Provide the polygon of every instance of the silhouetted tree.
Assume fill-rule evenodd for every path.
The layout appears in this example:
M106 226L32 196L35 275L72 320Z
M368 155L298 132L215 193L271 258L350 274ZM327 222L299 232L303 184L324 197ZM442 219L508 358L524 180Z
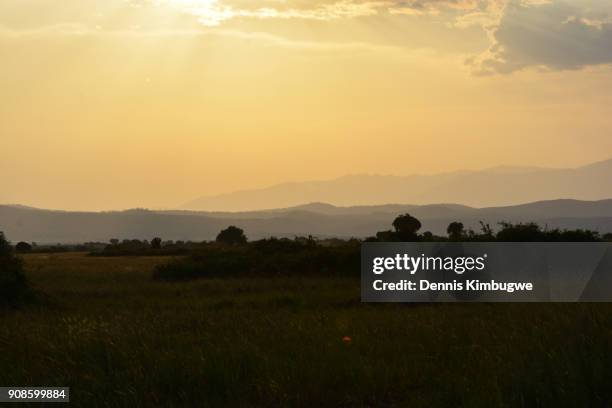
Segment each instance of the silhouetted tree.
M415 234L422 226L420 221L414 217L409 214L404 214L395 218L392 224L396 232L401 233Z
M395 230L397 237L399 241L412 241L417 239L417 232L422 226L420 221L414 217L409 214L404 214L395 218L392 224Z
M219 243L229 245L242 245L247 243L247 238L245 235L243 230L235 226L229 226L227 229L223 230L218 234L216 238L216 242Z
M457 241L461 240L465 235L464 227L463 223L459 222L452 222L448 225L447 230L447 232L450 240Z
M479 221L481 228L480 240L485 241L495 241L496 237L490 224L486 223L486 225L483 221Z
M151 248L156 250L162 248L162 239L158 237L151 239Z
M113 238L114 239L110 239L110 241L108 241L112 244L110 245L116 246L120 243L119 239Z
M22 253L31 252L32 250L32 245L28 244L30 243L24 242L22 241L17 244L15 248L17 252Z

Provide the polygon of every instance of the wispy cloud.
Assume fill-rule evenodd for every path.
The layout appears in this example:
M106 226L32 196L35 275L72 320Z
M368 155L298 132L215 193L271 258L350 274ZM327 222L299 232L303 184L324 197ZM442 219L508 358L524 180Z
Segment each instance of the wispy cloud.
M239 2L216 0L129 0L136 6L148 5L170 8L194 15L202 25L212 27L219 26L230 20L240 18L265 19L294 19L331 20L376 15L380 10L388 5L389 1L363 1L347 0L324 2L312 2L308 7L305 3L279 0L275 1L252 1L249 5Z
M454 15L463 13L484 12L489 9L491 3L497 3L502 0L314 0L310 1L298 0L251 0L247 2L243 0L127 0L138 6L148 5L173 8L197 16L201 24L208 26L218 26L230 20L238 18L271 19L295 19L328 20L346 19L384 14L417 16L421 15L438 16L448 12Z
M349 42L331 42L309 41L288 39L284 37L262 32L246 32L228 29L207 27L182 29L141 29L137 28L125 29L103 29L99 27L93 27L83 24L59 24L25 29L15 29L0 25L0 37L19 39L54 36L63 37L92 37L124 39L128 38L181 37L188 37L192 40L199 39L222 39L242 41L251 41L256 40L261 45L267 45L277 47L284 47L306 51L329 52L347 51L380 52L389 52L402 53L404 49L396 46L375 44L357 41Z

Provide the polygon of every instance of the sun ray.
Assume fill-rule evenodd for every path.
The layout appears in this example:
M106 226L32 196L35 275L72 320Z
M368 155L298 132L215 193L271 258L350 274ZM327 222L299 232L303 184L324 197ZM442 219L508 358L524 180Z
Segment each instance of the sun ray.
M212 27L218 26L223 22L235 17L237 14L231 7L221 5L218 0L157 0L155 4L162 6L168 7L191 14L197 17L200 23L205 26Z

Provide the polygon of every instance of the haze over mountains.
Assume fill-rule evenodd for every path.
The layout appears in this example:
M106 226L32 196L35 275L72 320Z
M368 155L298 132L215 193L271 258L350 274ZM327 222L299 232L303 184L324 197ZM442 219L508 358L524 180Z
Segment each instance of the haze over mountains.
M429 204L434 203L458 203L475 207L502 206L545 200L568 198L583 200L599 200L612 198L612 159L572 169L552 169L525 167L499 167L476 171L464 171L427 176L423 175L401 176L362 175L345 176L334 180L279 184L268 188L241 191L220 195L202 197L183 205L182 209L214 211L243 211L290 207L312 202L322 202L340 206L367 205L379 205L391 203Z
M251 239L273 236L313 235L320 237L365 237L390 228L391 221L399 214L408 212L423 221L423 229L444 235L449 222L460 221L468 227L478 229L480 220L495 225L500 221L519 222L533 221L551 228L589 228L603 233L612 232L612 159L574 169L549 169L502 167L479 171L460 172L428 176L349 176L329 181L283 184L268 188L199 199L183 207L190 209L157 211L135 210L108 212L73 212L44 210L20 206L0 205L0 229L13 241L34 241L40 243L75 243L91 241L107 241L112 238L125 239L150 239L157 236L167 240L212 240L221 229L233 224L243 228ZM431 203L462 203L458 204L435 204Z
M233 213L221 212L168 211L131 210L119 212L69 212L42 210L17 206L0 206L0 231L4 231L12 241L33 241L39 243L76 243L94 241L107 242L110 238L127 239L149 239L158 236L166 240L212 240L220 230L230 225L236 225L244 229L250 240L272 236L314 235L320 237L365 237L374 235L378 231L390 229L392 221L398 214L408 212L420 219L423 225L423 231L428 230L445 236L448 224L453 221L462 221L467 227L478 228L480 219L494 226L500 221L521 222L535 221L550 228L585 228L597 230L603 233L612 232L612 200L597 201L558 200L538 202L516 206L477 208L451 204L418 206L412 205L395 205L339 207L321 203L316 203L283 209Z

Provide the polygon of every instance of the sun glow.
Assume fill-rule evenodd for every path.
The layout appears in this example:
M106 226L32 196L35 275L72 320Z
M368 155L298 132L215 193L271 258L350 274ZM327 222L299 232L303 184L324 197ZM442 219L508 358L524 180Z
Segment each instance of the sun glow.
M162 6L171 7L196 16L201 24L206 26L213 27L220 25L223 22L230 19L236 15L236 13L231 7L219 5L218 0L158 0L157 4Z
M196 16L200 24L210 27L216 27L229 20L239 17L255 19L297 19L325 21L376 15L387 2L381 1L369 1L362 3L354 3L348 0L342 0L335 2L319 4L315 4L311 7L294 8L256 7L247 8L243 7L237 8L223 4L218 0L157 0L155 4L161 6L168 7Z

